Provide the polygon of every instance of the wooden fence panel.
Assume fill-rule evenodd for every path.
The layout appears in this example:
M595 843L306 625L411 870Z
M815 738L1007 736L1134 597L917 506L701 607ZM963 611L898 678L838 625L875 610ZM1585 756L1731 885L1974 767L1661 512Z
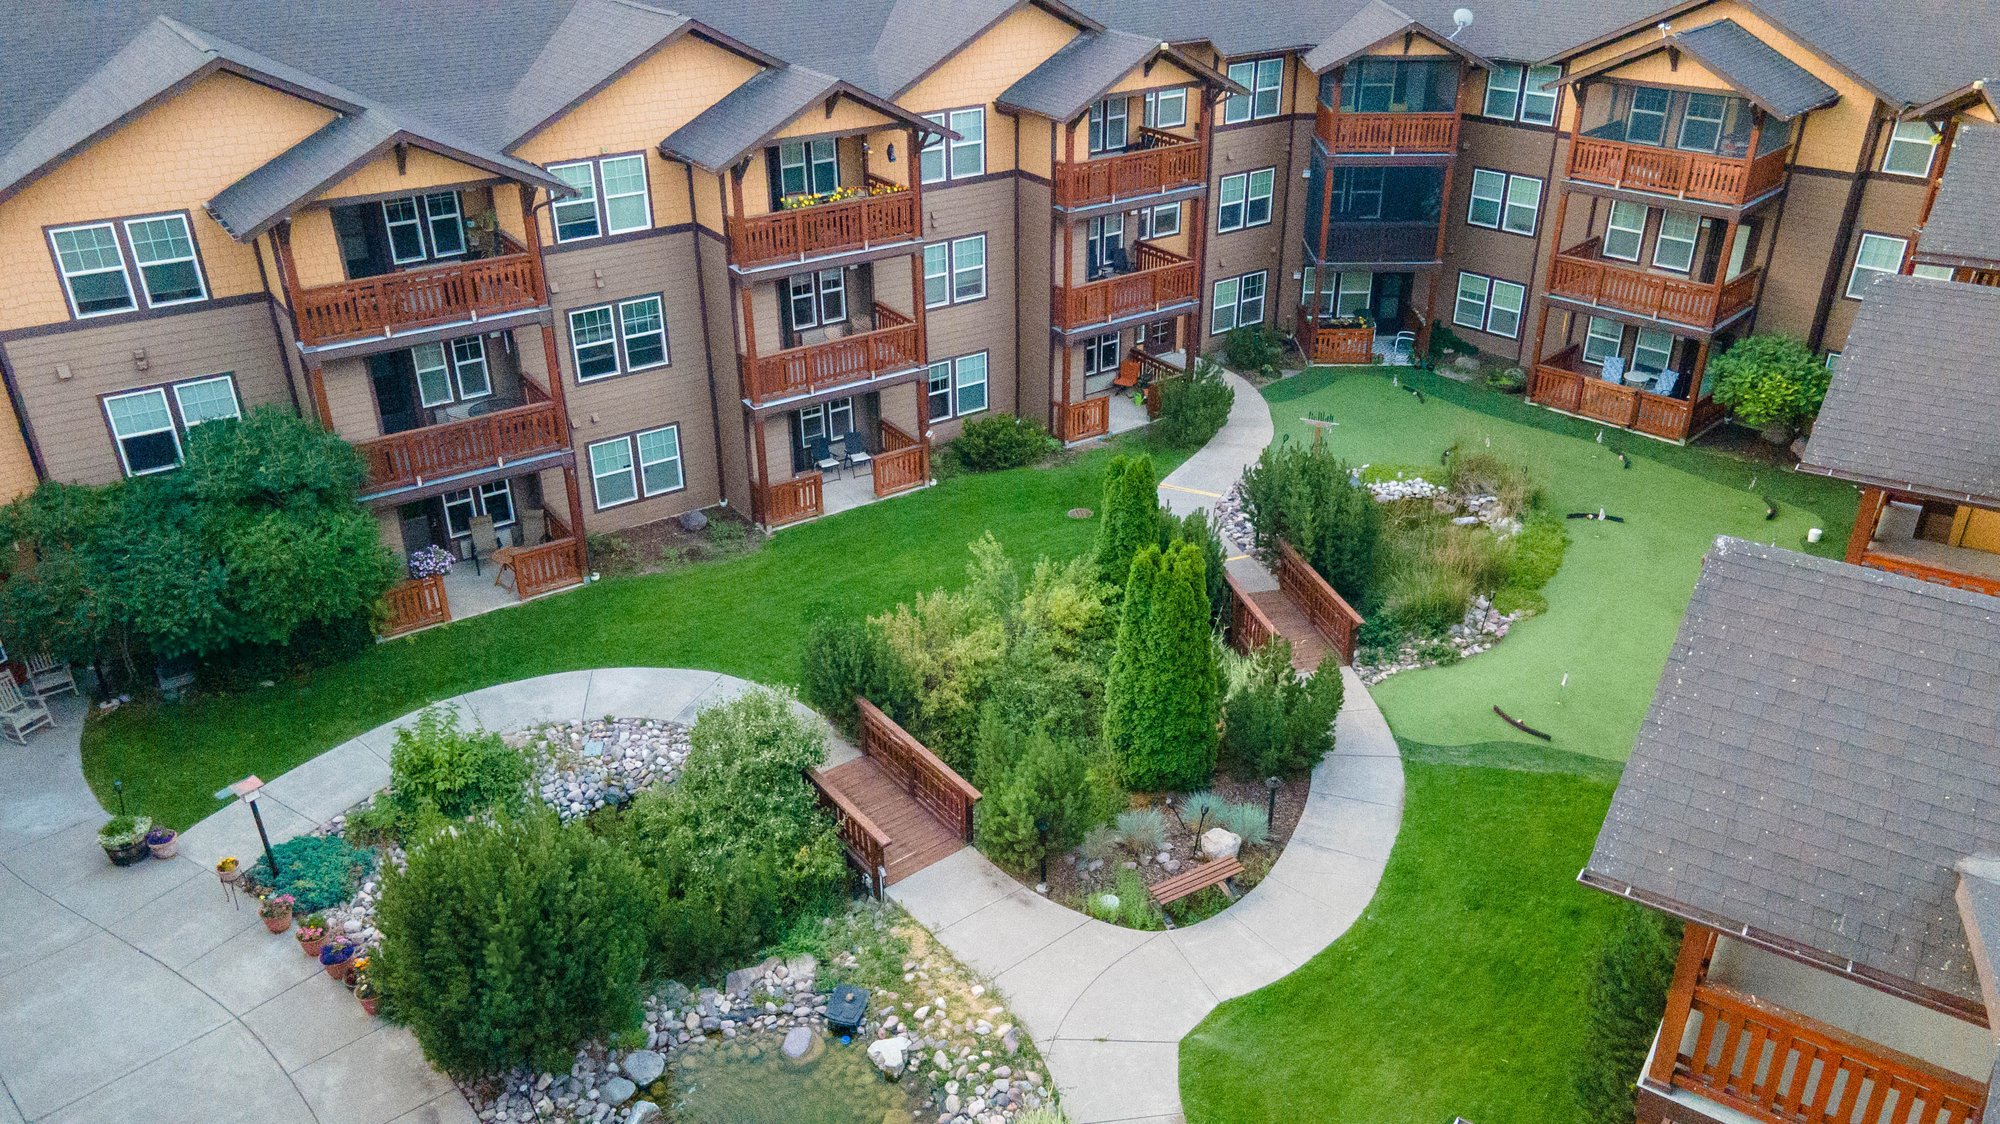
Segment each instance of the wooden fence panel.
M1279 546L1278 578L1281 588L1299 607L1339 654L1342 663L1351 664L1355 653L1357 635L1363 619L1303 558L1290 544L1280 541Z
M979 790L966 781L867 699L856 697L859 725L858 748L877 762L923 808L969 843L973 837L973 808L981 796Z
M391 588L383 597L385 616L380 627L380 635L386 638L450 620L448 601L441 576L432 576L402 582Z

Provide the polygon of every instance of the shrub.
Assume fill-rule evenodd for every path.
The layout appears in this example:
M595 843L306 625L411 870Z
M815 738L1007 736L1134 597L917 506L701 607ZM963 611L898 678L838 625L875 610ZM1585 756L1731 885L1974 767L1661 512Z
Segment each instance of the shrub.
M1109 863L1121 854L1121 844L1116 830L1109 826L1100 826L1090 829L1085 835L1079 847L1080 852L1086 860L1102 863Z
M1105 743L1118 764L1122 782L1131 788L1187 790L1201 786L1214 771L1221 676L1210 631L1204 565L1199 549L1179 543L1164 551L1148 545L1134 558L1106 686Z
M1155 931L1164 928L1160 911L1153 902L1142 878L1133 870L1119 870L1109 894L1117 903L1107 904L1105 891L1093 891L1086 896L1085 909L1093 918L1133 929Z
M1118 798L1084 750L1075 744L1058 742L1042 732L1026 737L1010 767L995 779L976 806L976 838L981 850L1001 865L1026 872L1047 855L1065 851L1079 843L1089 829L1102 823Z
M1005 657L987 705L1022 730L1039 729L1056 738L1096 742L1101 734L1105 676L1118 619L1110 603L1114 589L1098 580L1096 565L1089 559L1079 558L1060 564L1042 558L1010 611Z
M868 621L822 610L811 615L802 647L799 678L803 700L851 736L858 720L855 697L864 697L899 721L910 716L915 706L914 692L904 668L890 650L881 627Z
M329 909L350 899L360 881L375 869L374 852L355 846L339 836L301 835L271 847L279 866L278 876L273 878L268 858L260 857L248 871L244 879L255 892L292 895L297 911L309 913Z
M1279 637L1252 653L1242 683L1232 690L1224 706L1223 761L1233 775L1249 778L1296 775L1310 769L1334 747L1334 721L1343 702L1344 688L1336 659L1327 657L1314 677L1300 677L1291 666L1291 646Z
M468 1078L523 1064L542 1069L567 1067L580 1040L630 1033L644 1026L640 982L645 961L649 904L644 876L637 863L582 824L563 827L548 813L498 825L475 824L413 850L406 869L386 876L377 919L383 940L371 970L385 1006L410 1027L431 1062L456 1077Z
M1507 515L1518 516L1530 509L1539 498L1540 488L1526 469L1503 460L1490 452L1468 449L1462 440L1447 449L1447 485L1452 491L1464 495L1493 495Z
M1226 803L1219 812L1219 825L1240 837L1243 844L1253 846L1261 846L1270 840L1270 823L1266 808L1253 803Z
M1376 563L1381 516L1370 493L1354 481L1351 469L1324 447L1282 442L1266 449L1243 477L1244 505L1260 551L1274 553L1280 540L1288 542L1352 605L1365 605Z
M1095 553L1102 582L1122 590L1127 581L1133 557L1146 545L1165 545L1164 517L1158 501L1158 479L1150 456L1141 455L1132 457L1119 456L1112 460L1105 475L1102 506Z
M1631 1124L1634 1118L1635 1080L1643 1067L1664 1010L1681 936L1681 923L1654 911L1629 907L1621 925L1599 957L1586 992L1584 1048L1573 1061L1573 1090L1583 1119L1590 1124Z
M1250 326L1232 329L1225 337L1224 352L1229 368L1241 372L1265 372L1275 369L1283 358L1284 342L1276 330L1268 326Z
M1802 342L1784 335L1753 335L1740 340L1710 362L1714 399L1746 424L1760 429L1775 427L1795 428L1813 420L1820 408L1830 383L1830 372Z
M998 414L966 423L959 437L948 444L952 453L963 467L975 473L1021 467L1038 462L1058 450L1061 444L1036 420L1011 415Z
M634 552L629 542L621 536L611 533L586 533L585 543L588 562L593 570L609 574L620 574L630 571L635 565Z
M1220 534L1204 509L1197 509L1175 524L1172 536L1175 541L1191 544L1200 550L1205 564L1205 586L1210 612L1211 629L1222 629L1227 623L1230 606L1225 567L1226 555Z
M1544 611L1548 605L1541 591L1560 569L1569 540L1565 521L1551 512L1536 510L1526 515L1520 532L1507 541L1507 554L1502 582L1494 597L1494 608L1503 613Z
M970 773L979 711L1002 664L1005 636L1003 623L984 600L974 594L938 592L917 595L913 605L900 605L892 612L872 620L898 669L892 681L909 685L908 713L889 713L957 772Z
M1137 853L1156 853L1165 845L1166 827L1164 815L1156 808L1140 808L1119 813L1116 818L1116 830L1123 845Z
M821 763L826 755L823 729L794 710L785 696L772 691L756 691L702 712L690 734L690 751L678 784L642 793L625 819L631 851L644 866L657 900L655 962L662 974L679 976L711 970L747 956L777 939L800 918L823 913L839 900L845 876L844 856L832 822L823 814L803 772Z
M1226 424L1234 399L1234 392L1213 362L1204 359L1197 362L1188 376L1165 379L1159 386L1160 412L1149 428L1149 436L1169 448L1182 449L1202 447Z
M396 824L406 839L412 837L422 822L433 816L455 819L516 809L524 798L529 769L523 754L507 746L499 734L487 730L462 730L456 708L448 706L426 707L415 724L398 730L391 752L391 787L386 799L395 810Z
M1506 393L1518 393L1525 389L1528 382L1528 377L1524 369L1516 366L1488 371L1483 380L1488 387Z
M1496 589L1504 578L1510 548L1483 526L1458 526L1440 517L1425 503L1391 505L1377 577L1377 599L1370 614L1394 625L1398 634L1438 634L1461 622L1475 594Z
M1212 791L1203 790L1189 795L1180 802L1178 815L1184 827L1191 832L1199 832L1219 822L1218 815L1228 801Z

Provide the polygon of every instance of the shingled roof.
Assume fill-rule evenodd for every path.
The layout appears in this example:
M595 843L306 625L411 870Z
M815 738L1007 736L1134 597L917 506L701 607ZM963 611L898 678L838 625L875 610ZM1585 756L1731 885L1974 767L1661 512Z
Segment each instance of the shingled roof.
M1683 51L1728 84L1738 93L1778 119L1791 120L1813 110L1834 104L1840 93L1732 20L1725 19L1682 30L1670 30L1665 36L1590 67L1572 71L1559 80L1563 85L1576 83L1662 51Z
M1475 66L1485 67L1489 64L1448 37L1440 35L1401 9L1379 0L1370 1L1302 57L1308 71L1319 74L1349 61L1388 39L1406 32L1418 32Z
M1990 268L2000 261L2000 223L1995 222L1996 212L2000 212L2000 125L1961 125L1952 146L1934 205L1918 239L1917 258L1925 261Z
M1802 470L1873 486L2000 508L2000 392L1993 375L2000 351L2000 288L1899 276L1876 277L1868 284L1800 466Z
M1958 861L2000 845L2000 599L1725 537L1709 555L1582 881L1792 955L1805 957L1876 987L1968 1013L1981 1010L1981 989L1955 899Z

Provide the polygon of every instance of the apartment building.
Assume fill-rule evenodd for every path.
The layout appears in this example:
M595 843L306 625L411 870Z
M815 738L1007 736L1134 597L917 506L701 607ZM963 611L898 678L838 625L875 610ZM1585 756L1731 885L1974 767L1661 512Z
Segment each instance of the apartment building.
M724 503L771 527L925 485L930 447L986 411L1018 412L1078 441L1143 413L1118 384L1172 376L1235 326L1276 325L1321 362L1364 361L1404 330L1423 341L1440 328L1532 371L1535 402L1678 441L1719 419L1704 379L1708 357L1748 331L1789 331L1836 355L1872 276L1966 268L1981 222L1941 178L1990 184L1991 151L1951 152L1995 111L1981 81L2000 66L1992 37L1925 33L1985 16L1938 0L1897 0L1894 19L1861 2L1476 4L1462 27L1450 5L1361 1L1200 7L1151 0L694 2L677 11L639 0L504 0L482 10L481 50L458 50L469 15L453 5L320 4L276 22L251 0L151 0L106 8L74 1L25 9L13 25L23 51L0 76L0 361L12 424L0 426L0 490L172 470L189 427L261 405L294 410L354 442L370 467L366 495L393 550L466 546L489 519L536 591L582 578L581 539ZM1935 199L1935 262L1916 241Z

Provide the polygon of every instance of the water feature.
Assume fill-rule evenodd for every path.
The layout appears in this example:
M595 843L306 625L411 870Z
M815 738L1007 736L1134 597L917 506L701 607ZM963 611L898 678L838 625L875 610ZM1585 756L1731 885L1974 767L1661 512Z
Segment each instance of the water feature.
M884 1079L869 1060L862 1042L843 1046L836 1041L817 1041L803 1059L786 1059L775 1036L743 1037L691 1043L674 1051L668 1072L659 1085L647 1090L675 1107L669 1118L680 1124L907 1124L921 1103L905 1086Z

